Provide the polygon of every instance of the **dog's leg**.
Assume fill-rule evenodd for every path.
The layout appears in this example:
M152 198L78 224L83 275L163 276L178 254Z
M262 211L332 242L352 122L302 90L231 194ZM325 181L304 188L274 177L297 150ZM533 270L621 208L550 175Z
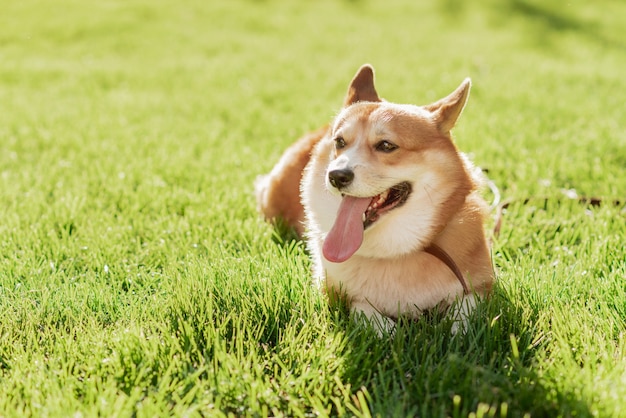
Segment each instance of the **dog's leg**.
M455 301L450 307L447 314L453 322L451 332L454 335L460 332L462 334L466 332L468 320L477 303L477 297L473 292Z
M364 302L353 302L351 308L353 314L356 321L359 322L363 321L374 328L378 335L382 337L386 334L391 334L395 327L395 321L381 313L365 300Z

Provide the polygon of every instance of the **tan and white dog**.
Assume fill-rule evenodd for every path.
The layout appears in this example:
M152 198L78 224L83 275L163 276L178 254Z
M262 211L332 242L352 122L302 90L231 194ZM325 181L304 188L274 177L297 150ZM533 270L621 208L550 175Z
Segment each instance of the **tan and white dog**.
M281 218L305 236L319 284L331 295L344 297L353 311L364 314L382 328L389 329L399 315L418 318L424 310L453 306L452 316L465 315L473 308L475 295L487 295L492 287L494 276L483 226L487 205L478 192L481 174L454 145L450 132L464 108L470 89L470 79L466 80L450 95L430 105L422 106L390 103L380 99L374 86L374 74L371 66L363 65L350 84L343 108L330 126L303 137L288 149L271 173L258 179L256 186L259 211L268 219Z

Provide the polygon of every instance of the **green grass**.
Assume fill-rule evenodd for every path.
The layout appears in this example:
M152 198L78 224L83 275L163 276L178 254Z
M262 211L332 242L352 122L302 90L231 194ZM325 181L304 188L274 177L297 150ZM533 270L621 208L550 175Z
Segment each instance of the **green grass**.
M327 416L517 417L626 416L626 127L624 117L626 50L626 4L618 0L595 3L522 0L466 2L366 1L152 1L4 0L0 12L0 416ZM425 104L449 93L468 75L473 78L472 96L456 130L457 144L485 168L510 204L492 253L499 280L492 298L478 308L465 335L450 337L450 324L437 318L400 324L395 335L377 339L373 331L354 324L341 307L333 307L311 284L308 259L302 243L284 240L256 216L252 186L255 176L270 169L284 148L302 133L328 122L339 108L349 79L364 61L375 65L379 94L392 101ZM586 206L565 198L562 190L622 201L617 205Z

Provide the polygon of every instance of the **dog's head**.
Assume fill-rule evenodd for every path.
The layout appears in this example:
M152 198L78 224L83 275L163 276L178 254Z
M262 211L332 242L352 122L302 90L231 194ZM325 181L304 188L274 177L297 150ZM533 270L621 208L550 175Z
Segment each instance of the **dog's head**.
M358 250L369 256L395 256L409 252L424 244L426 240L443 227L452 213L462 204L472 185L461 158L452 141L450 133L462 111L469 95L470 80L466 79L453 93L435 103L425 106L393 104L380 99L374 86L373 68L364 64L350 84L343 109L334 120L329 138L331 154L325 175L326 188L342 199L334 222L324 242L324 256L332 262L343 262Z

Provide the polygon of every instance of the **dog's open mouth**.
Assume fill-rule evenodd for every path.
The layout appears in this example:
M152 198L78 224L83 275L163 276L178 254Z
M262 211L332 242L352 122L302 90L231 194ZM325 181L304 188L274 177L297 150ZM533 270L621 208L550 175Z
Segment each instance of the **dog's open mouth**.
M322 250L327 260L338 263L345 261L353 255L360 247L362 243L365 229L378 220L381 215L401 205L407 201L412 189L411 184L407 182L402 182L380 194L369 198L349 196L343 196L333 225L325 238Z
M363 225L365 229L372 225L380 216L380 215L405 203L412 190L410 182L403 182L372 198L371 202L362 216Z

